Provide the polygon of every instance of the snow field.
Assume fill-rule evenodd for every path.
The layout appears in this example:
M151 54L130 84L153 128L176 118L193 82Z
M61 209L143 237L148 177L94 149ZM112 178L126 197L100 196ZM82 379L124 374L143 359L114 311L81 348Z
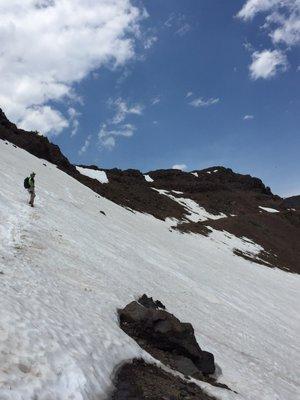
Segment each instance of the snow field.
M236 395L225 390L208 388L222 399L269 400L295 400L299 391L299 379L297 367L299 363L299 276L257 265L234 255L232 249L237 248L255 253L259 251L259 246L239 239L225 232L213 231L209 237L170 232L167 224L147 215L132 213L103 198L59 170L53 165L37 158L0 140L0 175L1 179L0 202L0 275L1 300L0 313L0 400L103 400L111 386L112 373L118 364L134 357L150 358L119 328L116 310L143 293L161 300L180 320L192 322L200 346L214 354L223 374L220 379L240 394ZM37 196L35 209L27 205L27 193L23 188L24 177L33 169L36 173ZM106 217L99 213L104 209Z

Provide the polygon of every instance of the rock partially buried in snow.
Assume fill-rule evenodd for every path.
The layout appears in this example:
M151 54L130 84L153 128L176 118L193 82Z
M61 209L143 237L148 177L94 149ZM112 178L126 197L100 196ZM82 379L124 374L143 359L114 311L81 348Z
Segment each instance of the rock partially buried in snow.
M120 326L127 334L133 338L147 351L155 357L159 354L164 361L168 360L169 365L178 365L178 355L190 360L201 373L206 374L213 374L215 370L214 358L213 354L201 350L194 336L194 329L190 323L181 323L175 316L164 310L154 308L147 308L134 300L123 309L119 310L120 322Z

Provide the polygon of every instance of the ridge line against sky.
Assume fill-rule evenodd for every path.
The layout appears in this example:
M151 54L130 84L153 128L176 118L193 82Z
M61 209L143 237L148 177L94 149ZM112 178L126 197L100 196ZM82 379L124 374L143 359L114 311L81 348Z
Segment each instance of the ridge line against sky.
M144 170L177 166L191 170L221 164L262 177L283 196L300 193L299 175L300 168L296 150L299 145L299 95L300 59L299 55L300 33L300 0L242 0L222 5L212 0L190 1L169 0L155 4L140 0L50 0L0 0L0 70L1 76L0 105L11 120L24 129L39 131L55 140L72 161L103 164L107 166L134 167ZM289 180L283 179L289 173Z

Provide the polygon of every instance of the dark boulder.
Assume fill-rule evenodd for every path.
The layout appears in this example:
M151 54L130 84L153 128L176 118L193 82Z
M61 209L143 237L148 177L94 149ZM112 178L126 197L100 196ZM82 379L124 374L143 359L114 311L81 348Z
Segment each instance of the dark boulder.
M190 323L183 323L173 315L164 310L145 307L134 300L123 309L119 310L120 322L120 326L125 332L136 340L139 344L143 343L143 347L146 343L147 351L150 347L166 352L170 355L177 356L182 356L190 359L202 374L213 374L215 370L214 357L212 353L202 351L196 340L193 327Z

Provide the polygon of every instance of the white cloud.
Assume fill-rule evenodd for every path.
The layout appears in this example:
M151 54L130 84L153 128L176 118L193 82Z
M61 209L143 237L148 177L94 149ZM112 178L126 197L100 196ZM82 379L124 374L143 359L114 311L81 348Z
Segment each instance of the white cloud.
M241 18L245 20L248 20L253 18L257 13L266 12L282 3L282 0L247 0L243 7L242 8L237 15Z
M105 137L101 138L101 142L103 146L110 150L111 150L115 147L116 143L116 141L114 137L110 136L109 137Z
M210 98L206 99L202 98L197 98L195 99L189 103L192 106L198 108L203 107L207 107L218 103L221 100L218 98Z
M84 154L88 149L90 145L90 143L92 136L90 135L88 135L83 145L80 149L78 153L80 155Z
M21 129L28 130L34 130L42 133L51 131L54 136L58 134L69 125L67 121L60 112L48 106L33 106L27 111L19 125Z
M128 138L132 137L137 128L132 123L125 123L126 118L130 115L134 115L141 116L143 111L143 107L141 104L137 104L129 105L126 101L121 98L116 99L109 99L107 103L109 107L114 109L115 113L112 119L108 119L106 122L101 125L100 130L98 136L100 145L110 150L114 148L116 144L116 137L124 137Z
M79 123L78 118L80 115L80 113L76 111L73 107L71 107L68 109L68 113L71 125L71 137L75 135L76 135L77 132L79 127Z
M265 23L263 27L270 30L270 35L274 42L283 42L289 45L293 45L300 42L300 4L299 0L247 0L244 5L237 15L240 18L246 21L253 19L257 14L262 13L266 14Z
M193 92L189 91L191 92L187 92L186 97L187 98L191 97L193 94Z
M175 34L180 36L184 36L187 33L192 29L191 25L187 22L187 18L185 14L177 13L172 12L174 13L171 13L167 20L165 21L164 26L167 28L175 28Z
M108 103L111 107L115 108L116 112L114 118L113 116L112 123L114 124L118 124L122 122L126 119L127 115L133 114L134 115L141 115L143 111L143 107L141 104L129 105L126 102L126 101L121 98L118 98L115 100L110 99Z
M252 44L246 40L243 44L243 46L245 49L246 50L249 52L254 52L254 48Z
M155 96L151 101L151 104L154 105L155 105L161 102L161 96L157 95L159 96Z
M282 51L278 50L264 50L260 52L254 52L252 55L252 62L249 67L250 73L252 79L256 80L260 78L266 79L275 76L277 72L282 72L286 71L288 67L288 63L286 55Z
M144 42L143 45L144 43L144 48L147 50L151 48L158 39L158 37L156 36L150 36L146 38L145 38Z
M113 66L123 65L135 55L134 42L139 35L139 23L146 15L132 5L131 0L63 0L59 1L41 0L0 0L0 40L1 44L0 61L1 90L0 103L9 118L26 129L41 130L45 133L58 134L69 125L76 130L72 123L56 109L54 103L65 99L77 100L73 87L90 73L104 65Z
M172 166L172 169L176 169L184 171L187 169L187 165L185 164L176 164Z
M125 124L121 125L115 129L111 129L106 125L108 124L102 124L98 136L100 144L109 149L111 149L115 146L116 142L116 137L124 137L128 138L132 136L133 136L134 132L136 129L134 125L130 124Z
M254 118L254 116L252 115L245 115L243 118L243 120L253 120Z
M190 24L186 23L185 23L174 33L180 36L183 36L188 33L191 29L191 28Z
M245 21L252 20L258 13L265 13L265 21L262 27L268 34L275 46L284 45L289 48L300 44L300 0L247 0L237 16ZM252 78L257 79L256 77L267 78L274 75L279 71L285 71L288 65L287 58L285 54L285 50L276 48L274 51L266 50L259 52L254 52L253 55L255 64L254 67L262 68L264 72L256 74L255 69L253 74L250 66Z

